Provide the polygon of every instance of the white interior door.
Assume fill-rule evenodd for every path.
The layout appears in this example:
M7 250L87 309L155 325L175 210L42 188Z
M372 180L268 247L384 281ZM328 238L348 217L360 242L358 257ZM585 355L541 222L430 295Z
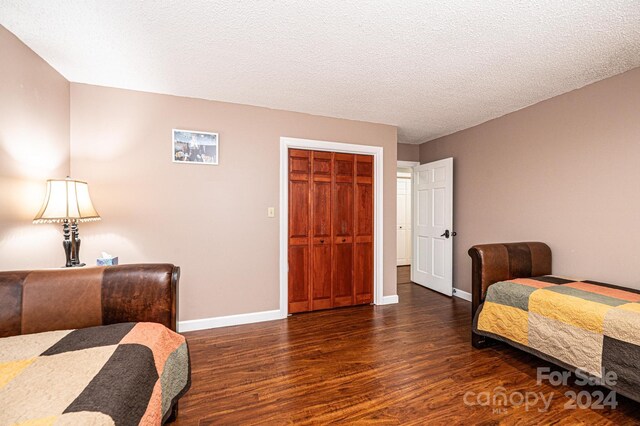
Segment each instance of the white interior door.
M397 266L411 265L412 240L411 201L412 196L411 187L411 178L398 177L397 182Z
M414 259L411 270L411 281L450 296L453 292L452 274L453 224L453 157L414 167L413 192L413 241Z

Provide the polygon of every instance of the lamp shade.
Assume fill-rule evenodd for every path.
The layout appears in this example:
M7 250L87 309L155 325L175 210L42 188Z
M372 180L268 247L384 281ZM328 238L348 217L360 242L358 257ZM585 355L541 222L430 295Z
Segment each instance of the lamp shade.
M46 194L42 207L34 219L33 223L46 223L61 222L65 220L90 221L100 220L100 216L93 206L90 198L88 186L86 182L74 180L68 178L63 180L48 180Z

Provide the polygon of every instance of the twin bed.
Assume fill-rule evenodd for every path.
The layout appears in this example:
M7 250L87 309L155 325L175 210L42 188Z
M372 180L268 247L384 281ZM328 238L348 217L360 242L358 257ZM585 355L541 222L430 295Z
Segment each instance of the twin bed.
M474 246L469 251L472 261L472 300L473 320L472 345L481 349L496 340L504 342L572 371L578 369L592 378L601 379L605 374L608 379L599 383L640 403L640 291L599 282L551 276L551 250L546 244L537 242L524 243L492 244Z
M165 264L110 267L0 273L0 424L32 423L53 424L142 424L157 425L175 418L178 400L190 387L190 366L187 342L176 331L177 292L179 268ZM575 280L551 275L551 250L545 243L480 244L468 250L472 260L473 346L481 349L497 339L570 370L579 369L595 379L614 372L616 379L602 384L640 403L640 291L587 280Z
M158 425L177 417L177 400L190 388L190 367L188 347L184 337L176 333L177 289L180 269L166 263L104 267L14 272L0 272L0 424L27 424Z

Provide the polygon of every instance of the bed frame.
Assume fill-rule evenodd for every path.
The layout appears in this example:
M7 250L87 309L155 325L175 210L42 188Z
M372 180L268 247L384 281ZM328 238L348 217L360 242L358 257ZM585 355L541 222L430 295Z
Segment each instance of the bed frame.
M526 278L552 274L552 256L551 249L546 244L539 242L518 242L516 243L506 243L475 245L468 252L472 260L472 322L479 307L484 301L488 287L497 282L518 278ZM482 348L495 343L492 339L477 334L472 331L472 345L476 348Z
M73 329L127 322L153 322L161 324L177 332L178 287L180 268L171 264L132 264L115 266L0 272L0 337L59 330ZM174 421L178 412L178 404L175 400L166 421Z

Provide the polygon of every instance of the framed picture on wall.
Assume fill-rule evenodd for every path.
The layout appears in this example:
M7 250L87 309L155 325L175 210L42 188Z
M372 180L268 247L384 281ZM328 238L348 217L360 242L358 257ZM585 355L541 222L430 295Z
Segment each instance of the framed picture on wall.
M218 165L219 157L219 137L217 133L172 129L173 162L177 163L200 164Z

